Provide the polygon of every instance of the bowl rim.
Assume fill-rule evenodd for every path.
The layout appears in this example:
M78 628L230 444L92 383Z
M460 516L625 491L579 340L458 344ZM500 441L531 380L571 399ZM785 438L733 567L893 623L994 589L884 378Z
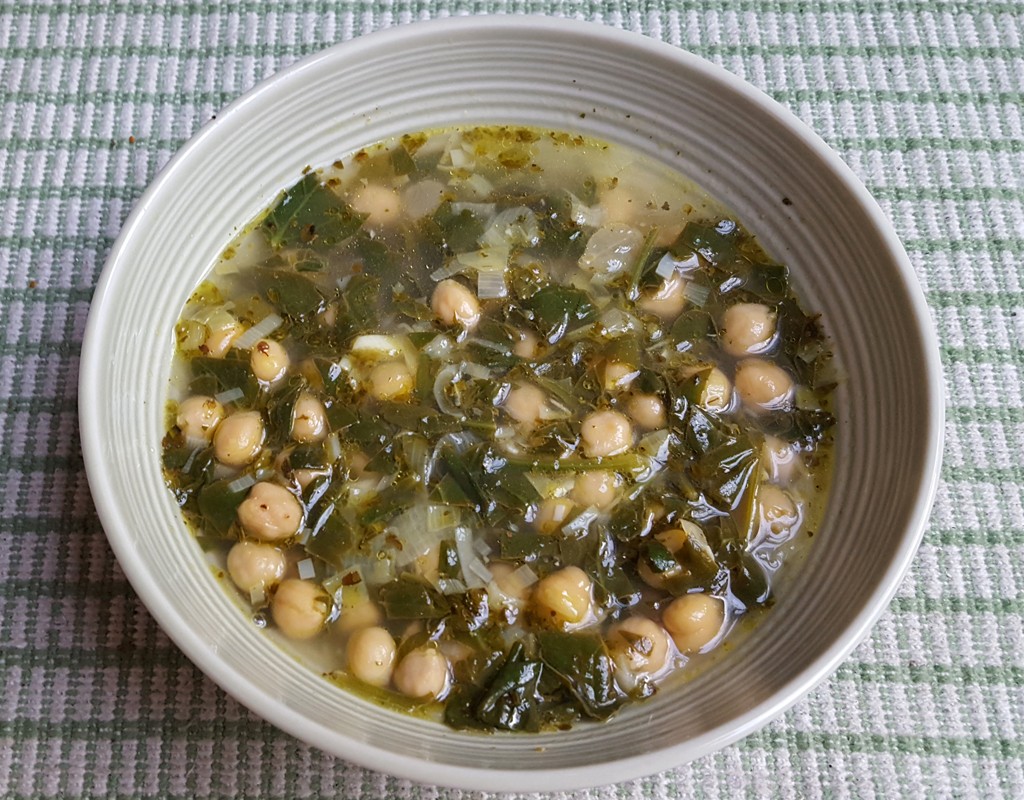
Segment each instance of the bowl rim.
M829 677L867 634L887 607L909 569L924 534L939 482L944 431L943 383L938 339L926 299L906 252L882 210L847 164L795 114L732 72L671 44L599 23L537 15L445 17L399 25L343 41L301 59L255 85L223 109L186 142L152 180L123 225L102 270L91 305L82 345L78 391L80 435L88 481L98 516L123 572L151 614L173 641L208 677L253 712L300 740L364 767L418 781L467 789L500 791L545 791L578 789L635 779L695 760L749 735L777 717ZM860 203L896 264L910 302L908 309L924 349L928 407L926 465L917 484L915 506L896 553L863 608L831 646L769 699L697 738L637 756L581 767L524 770L463 767L398 755L315 724L279 700L268 696L217 658L175 612L162 605L146 579L148 569L135 553L129 528L122 517L103 466L104 443L98 419L89 413L100 400L101 382L94 378L106 357L98 345L111 310L111 295L119 274L130 267L121 259L124 249L146 222L147 209L177 173L201 152L212 130L256 102L270 88L296 79L305 71L345 53L350 59L380 46L404 42L412 48L420 37L450 32L464 37L497 27L525 32L544 30L672 59L691 72L729 88L772 117L814 152Z

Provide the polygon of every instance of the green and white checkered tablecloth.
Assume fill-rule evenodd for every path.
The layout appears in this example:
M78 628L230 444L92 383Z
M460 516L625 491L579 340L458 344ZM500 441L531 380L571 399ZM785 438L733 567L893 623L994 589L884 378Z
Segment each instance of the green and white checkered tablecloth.
M786 797L1024 797L1024 129L1024 3L935 0L651 0L470 2L437 0L175 2L0 0L0 689L0 797L457 798L465 793L415 785L354 767L297 742L229 699L173 646L139 602L115 563L91 505L79 449L76 398L79 348L96 279L119 228L138 196L176 149L222 106L261 79L308 53L375 29L428 17L470 13L549 13L592 19L664 39L725 66L789 106L833 146L871 189L893 221L917 269L941 335L949 414L943 479L923 548L889 612L833 678L769 727L720 753L650 779L579 794L588 798Z

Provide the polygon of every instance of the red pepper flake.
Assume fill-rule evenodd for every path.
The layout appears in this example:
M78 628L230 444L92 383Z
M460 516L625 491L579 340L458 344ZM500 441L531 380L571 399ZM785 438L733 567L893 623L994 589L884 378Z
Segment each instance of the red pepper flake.
M129 136L128 139L129 144L134 144L136 141L135 137L133 136Z

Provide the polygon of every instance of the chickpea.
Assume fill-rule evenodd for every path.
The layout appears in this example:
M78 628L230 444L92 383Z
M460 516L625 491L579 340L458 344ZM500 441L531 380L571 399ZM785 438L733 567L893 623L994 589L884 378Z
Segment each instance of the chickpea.
M399 663L393 675L395 687L408 697L420 699L436 699L444 693L448 686L449 674L448 662L445 657L435 646L427 645L412 650Z
M325 407L318 398L307 392L301 392L293 406L291 435L294 440L303 443L315 443L323 440L328 433L328 424Z
M643 296L636 302L639 308L666 321L676 318L686 305L685 289L686 281L679 273L674 273L663 281L661 285L654 291Z
M577 566L568 566L543 578L535 585L532 600L534 611L542 621L549 622L558 627L575 627L587 622L593 613L592 586L590 578Z
M309 639L317 635L324 627L331 608L330 598L320 585L313 581L289 579L282 582L275 593L271 602L271 610L274 622L285 636L291 639Z
M732 387L728 377L718 367L712 367L706 379L700 395L699 402L700 406L707 410L718 412L726 411L730 406L732 398Z
M396 653L396 644L390 633L382 627L374 626L359 629L353 632L348 642L346 652L348 668L352 675L370 685L380 687L386 686L391 681Z
M447 279L442 281L435 287L431 300L431 307L437 317L443 324L451 326L459 325L468 330L475 328L480 319L480 307L479 302L473 292L454 279Z
M334 303L330 303L316 316L322 327L329 329L334 328L337 320L337 305Z
M529 360L535 359L538 353L540 340L536 334L526 329L519 330L519 338L514 344L512 349L514 354L521 358Z
M369 183L355 192L351 197L350 204L355 211L367 215L367 222L374 225L386 225L392 223L397 217L401 210L401 204L397 191L374 183Z
M333 627L336 632L344 636L361 629L378 626L383 619L383 614L377 604L367 599L349 608L343 607Z
M303 509L297 497L284 487L270 482L263 481L255 484L239 506L237 512L239 522L246 533L260 540L270 542L283 541L297 534L303 524Z
M737 357L763 352L771 345L776 331L776 315L768 306L757 303L738 303L729 307L723 315L720 336L720 341L724 350L731 355Z
M669 658L669 636L661 626L652 620L642 617L629 617L611 628L608 639L608 646L616 665L634 675L656 675L667 666Z
M514 420L527 429L532 428L548 414L547 396L543 390L531 384L521 384L510 389L503 404L504 409Z
M203 395L195 395L186 399L179 405L176 420L177 425L187 439L192 440L211 440L214 430L224 417L225 413L223 406L214 398Z
M301 491L305 491L308 487L316 478L330 474L329 470L323 469L317 469L299 468L291 470L291 477L298 485Z
M581 428L582 447L587 457L603 457L623 453L632 446L632 427L627 417L617 411L611 410L594 411L584 418Z
M569 518L574 506L573 502L567 498L554 497L544 499L539 502L533 522L538 531L544 534L552 534L558 531Z
M657 430L665 427L667 423L666 409L661 399L656 394L635 394L628 399L627 406L627 411L639 428L646 430Z
M395 400L403 398L409 395L413 388L413 377L406 365L401 362L388 362L375 365L369 374L368 389L371 396L381 400Z
M218 461L230 467L241 467L252 462L260 452L264 443L265 433L262 417L258 411L244 411L232 414L220 423L213 435L214 453Z
M793 498L786 492L780 488L771 484L761 483L757 493L757 502L762 531L766 531L775 536L781 536L787 534L797 526L800 518L799 508Z
M755 412L787 408L791 403L794 390L793 380L785 370L769 362L759 359L746 359L738 364L735 376L735 387L744 406Z
M230 348L233 342L243 331L241 324L230 315L225 313L220 324L208 328L208 333L199 350L205 355L216 358L222 358Z
M779 438L770 435L765 437L761 455L762 466L772 481L784 484L790 483L802 472L802 466L798 451L793 445Z
M629 388L634 379L639 375L639 371L631 365L621 362L614 361L605 363L602 372L602 381L605 391L612 392L623 391Z
M260 588L265 590L273 587L283 578L287 564L284 554L277 548L268 544L246 541L238 541L230 550L227 557L227 570L232 581L242 592L249 593Z
M285 376L290 366L290 358L284 347L276 340L264 339L257 342L253 347L250 354L250 367L255 377L264 383L271 384L275 383Z
M579 473L574 480L571 496L574 501L584 507L593 507L599 509L604 509L611 505L617 497L619 489L622 483L620 476L616 473L599 470Z
M695 593L676 598L662 612L662 622L681 652L697 652L717 636L724 622L724 603L720 599L704 593Z

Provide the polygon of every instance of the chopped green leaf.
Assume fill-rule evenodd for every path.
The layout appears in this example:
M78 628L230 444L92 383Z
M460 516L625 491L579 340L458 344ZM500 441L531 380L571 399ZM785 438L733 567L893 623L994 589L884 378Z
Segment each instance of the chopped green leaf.
M356 213L330 189L321 184L314 173L310 172L287 191L263 221L261 227L273 249L302 246L323 249L333 247L356 232L362 225L364 217Z
M611 715L626 699L613 678L614 667L610 656L601 637L591 634L546 631L538 634L541 659L561 680L566 689L579 700L585 713L594 719L604 719Z
M381 587L379 591L379 600L388 618L405 620L414 619L439 619L450 613L451 607L447 599L426 582L409 575L404 575L399 578Z

